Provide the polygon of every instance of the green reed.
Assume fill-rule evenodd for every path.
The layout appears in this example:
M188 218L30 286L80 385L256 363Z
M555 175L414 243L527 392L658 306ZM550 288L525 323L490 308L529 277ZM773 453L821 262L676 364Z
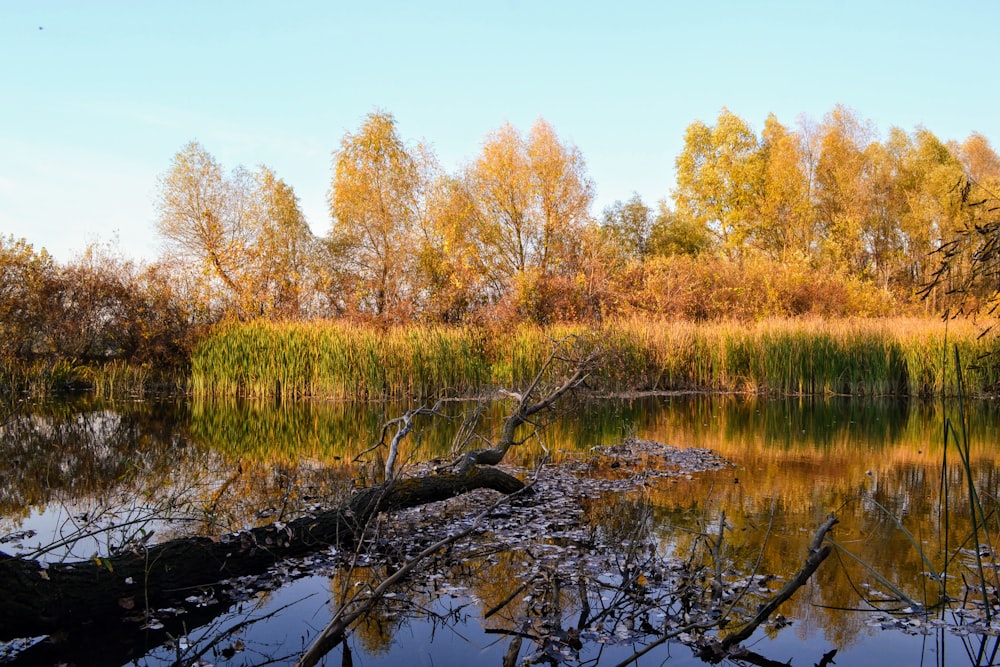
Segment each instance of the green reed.
M91 387L92 370L71 360L53 360L38 359L33 361L11 360L0 360L0 392L7 398L12 400L18 397L29 396L36 398L43 398Z
M934 320L872 320L779 320L754 323L703 323L627 320L591 327L567 325L544 328L526 325L500 329L422 325L384 328L329 322L291 323L255 322L220 326L199 345L192 357L191 386L194 395L352 399L420 398L477 394L500 387L519 388L530 382L560 340L578 358L597 352L603 359L587 384L596 391L716 391L782 395L943 396L952 393L959 373L969 395L994 393L1000 385L1000 364L988 355L995 344L967 324L947 324ZM942 362L946 333L964 357L980 360L975 367L958 370Z

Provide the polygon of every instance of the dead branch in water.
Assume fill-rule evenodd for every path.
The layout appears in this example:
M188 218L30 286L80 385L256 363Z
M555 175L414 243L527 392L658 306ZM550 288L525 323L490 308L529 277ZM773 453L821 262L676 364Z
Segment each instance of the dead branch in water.
M565 395L582 386L595 367L600 353L593 353L578 359L563 355L563 349L568 343L567 338L555 342L555 347L524 391L520 392L502 391L502 395L515 399L515 409L505 419L496 443L493 447L469 452L459 457L453 464L460 472L476 465L498 465L510 449L523 443L527 438L517 439L518 429L525 425L533 424L532 418L543 411L550 409ZM542 382L557 362L564 362L571 365L571 371L563 381L537 400L534 395L539 391Z

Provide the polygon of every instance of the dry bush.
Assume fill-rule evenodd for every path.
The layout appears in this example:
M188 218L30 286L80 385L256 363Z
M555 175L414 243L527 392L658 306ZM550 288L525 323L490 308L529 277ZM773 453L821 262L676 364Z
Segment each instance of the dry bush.
M889 293L866 282L846 277L832 271L820 271L803 262L794 261L783 263L754 256L738 262L716 257L678 255L650 258L643 263L628 266L618 277L616 314L625 315L638 314L698 321L723 319L756 320L773 317L793 317L811 315L831 317L888 315L896 311L897 304Z

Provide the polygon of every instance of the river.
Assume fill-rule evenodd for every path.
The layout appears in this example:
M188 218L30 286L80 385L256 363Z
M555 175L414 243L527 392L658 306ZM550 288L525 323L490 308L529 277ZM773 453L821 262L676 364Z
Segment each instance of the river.
M530 468L547 451L556 465L630 437L679 447L709 449L730 461L732 467L651 481L632 493L599 498L588 510L589 520L610 535L625 517L643 515L660 556L677 556L724 525L719 557L729 572L773 575L781 583L800 568L813 533L832 511L840 519L832 534L838 545L813 579L779 610L787 621L768 625L745 644L753 654L732 664L817 664L886 665L996 665L996 623L978 619L992 634L971 633L954 614L913 614L914 606L970 597L964 582L976 577L975 551L985 555L989 605L997 604L989 534L995 537L999 416L995 403L975 403L962 414L958 405L809 398L770 400L728 396L659 396L583 403L567 409L508 461ZM377 474L378 464L353 461L373 443L380 424L407 409L399 404L305 403L204 403L179 400L111 403L84 397L75 401L39 404L0 430L0 550L49 560L89 558L103 551L180 534L236 530L329 504ZM453 567L433 580L435 590L400 589L400 603L368 616L329 661L385 665L500 665L518 633L529 637L526 593L518 598L523 613L513 625L482 616L523 585L517 549L474 567ZM317 560L314 574L307 559L275 577L284 585L248 595L245 601L172 642L152 641L149 653L130 657L139 664L163 664L202 652L201 661L214 664L292 663L331 615L331 600L353 583ZM553 663L615 665L643 645L632 633L617 638L586 635L578 648L562 653L528 640L520 648L520 658L535 655ZM407 463L447 456L462 419L423 419L402 449ZM676 641L663 644L638 661L642 665L702 665L689 647ZM987 525L973 537L967 479L958 444L963 443ZM56 653L58 660L83 664L125 664L113 650L107 660ZM484 414L486 433L499 422L502 406L494 405ZM449 404L451 415L468 414L469 404ZM17 665L16 646L4 648Z

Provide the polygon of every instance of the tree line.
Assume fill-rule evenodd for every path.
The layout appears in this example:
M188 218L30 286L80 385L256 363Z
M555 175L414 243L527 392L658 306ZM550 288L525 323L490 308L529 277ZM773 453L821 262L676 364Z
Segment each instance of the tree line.
M651 206L636 195L593 216L594 187L581 152L540 118L525 133L507 123L486 136L477 155L455 172L444 170L428 144L404 142L391 113L372 111L356 131L346 133L334 153L328 201L331 224L323 236L310 231L293 188L267 167L225 169L200 143L190 142L177 153L157 184L157 229L166 247L155 263L141 265L97 244L63 267L22 239L0 238L0 354L11 359L55 354L78 359L125 358L156 363L180 358L201 329L221 320L343 318L389 323L502 324L513 322L593 321L631 315L684 318L875 315L917 308L940 313L963 267L975 264L975 247L954 256L945 275L933 252L989 219L991 206L980 206L1000 184L1000 158L983 135L973 134L962 142L943 142L924 127L908 133L893 127L885 138L851 109L838 105L819 122L801 119L791 128L769 115L761 132L725 108L712 125L698 120L686 129L672 196ZM986 283L971 290L985 301L995 294Z

